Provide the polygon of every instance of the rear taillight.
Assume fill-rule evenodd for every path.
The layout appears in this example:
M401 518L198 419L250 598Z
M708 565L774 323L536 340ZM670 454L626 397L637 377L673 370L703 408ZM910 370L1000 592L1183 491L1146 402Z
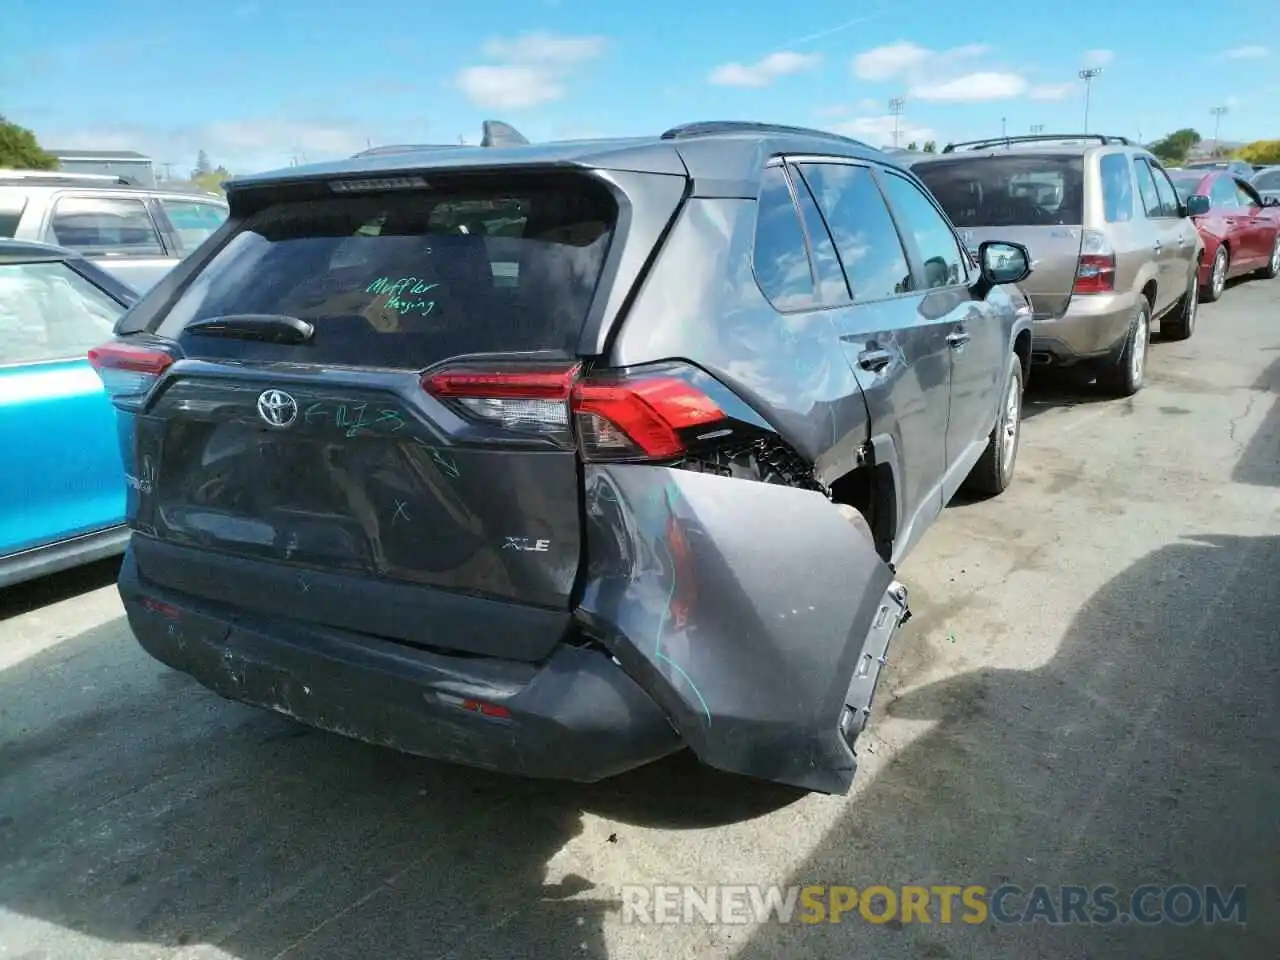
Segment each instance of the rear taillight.
M1084 230L1073 290L1073 294L1094 294L1115 292L1116 259L1115 252L1104 235L1096 231Z
M723 421L725 416L716 403L695 387L676 376L641 376L597 382L585 380L574 384L571 403L581 448L586 459L670 459L682 453L687 447L681 431Z
M634 372L582 377L580 365L565 368L501 371L448 370L423 377L423 388L468 418L505 429L571 440L574 433L585 460L667 460L678 456L686 450L686 431L723 421L726 415L710 397L682 378L671 373Z
M127 407L141 402L148 394L156 382L175 360L167 351L121 341L112 341L89 350L88 359L103 382L106 392L114 404Z

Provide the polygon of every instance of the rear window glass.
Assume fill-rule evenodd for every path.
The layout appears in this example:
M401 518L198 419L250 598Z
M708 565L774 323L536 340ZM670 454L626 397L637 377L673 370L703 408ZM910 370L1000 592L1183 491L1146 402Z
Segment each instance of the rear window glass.
M1269 190L1280 189L1280 170L1261 172L1254 180L1253 184L1255 188Z
M183 253L191 252L220 227L227 217L227 209L208 203L161 198L160 204L177 234Z
M582 177L526 182L506 177L488 186L333 197L273 204L251 216L203 269L160 324L159 334L180 338L188 351L203 356L278 358L362 366L421 367L452 356L480 352L554 351L572 355L595 292L617 216L616 204L604 186ZM243 313L293 316L314 324L315 334L304 347L180 334L193 321Z
M919 164L912 169L926 184L958 228L1051 225L1079 225L1082 220L1083 192L1083 165L1081 157L1025 156L999 156L949 160Z

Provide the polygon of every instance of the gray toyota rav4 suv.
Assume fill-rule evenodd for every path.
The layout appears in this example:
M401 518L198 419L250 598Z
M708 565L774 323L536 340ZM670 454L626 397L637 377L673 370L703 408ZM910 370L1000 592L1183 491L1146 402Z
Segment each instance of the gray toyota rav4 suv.
M118 580L130 624L145 650L222 695L401 751L532 776L595 781L685 748L715 768L824 792L846 792L882 665L908 604L894 567L966 479L979 493L999 493L1013 476L1031 323L1003 285L1025 279L1027 253L1016 244L990 243L974 262L917 178L869 146L818 131L744 123L701 123L640 139L402 151L232 180L229 221L142 299L91 357L120 413L133 537Z
M1154 155L1120 137L1048 134L949 144L941 154L915 157L911 168L932 191L970 246L992 237L1020 242L1031 252L1033 274L1022 286L1034 309L1034 362L1088 369L1105 389L1126 397L1142 388L1152 323L1159 322L1164 337L1181 340L1192 336L1198 307L1198 273L1204 245L1168 175Z

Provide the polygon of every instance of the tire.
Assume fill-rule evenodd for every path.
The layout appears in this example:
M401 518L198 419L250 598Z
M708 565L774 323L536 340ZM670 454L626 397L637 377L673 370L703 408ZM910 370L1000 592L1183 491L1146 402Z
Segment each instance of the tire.
M1161 321L1161 332L1163 337L1172 340L1185 340L1190 338L1194 332L1199 301L1198 268L1191 280L1178 308Z
M1221 297L1225 289L1225 283L1230 264L1229 252L1226 247L1220 245L1215 254L1209 283L1205 287L1201 294L1202 302L1215 302Z
M1108 393L1118 397L1127 397L1135 395L1143 385L1150 338L1151 318L1151 306L1145 297L1141 297L1130 323L1130 327L1119 356L1098 374L1098 384Z
M1274 279L1280 276L1280 232L1278 232L1274 242L1270 260L1267 266L1260 271L1260 275L1266 279Z
M1021 413L1024 383L1024 375L1020 358L1014 353L999 411L986 448L966 479L963 487L969 492L987 497L1000 495L1013 481L1021 433Z

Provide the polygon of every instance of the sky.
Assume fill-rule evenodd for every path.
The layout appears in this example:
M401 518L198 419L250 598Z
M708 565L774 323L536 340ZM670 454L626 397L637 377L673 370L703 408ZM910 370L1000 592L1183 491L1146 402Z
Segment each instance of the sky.
M211 7L144 0L4 0L4 43L0 52L0 113L33 130L46 148L137 149L175 176L187 176L200 150L235 174L346 156L373 144L477 142L484 118L505 119L532 140L647 134L696 119L749 119L822 127L885 146L894 140L890 99L901 98L900 144L1028 132L1036 124L1051 132L1078 132L1085 121L1084 67L1102 67L1091 88L1089 129L1150 140L1179 127L1194 126L1208 139L1214 131L1213 107L1225 106L1220 137L1233 142L1280 136L1280 4L1250 4L1250 15L1219 13L1210 5L1132 0L1084 4L1031 0L971 7L931 0L733 4L664 0L489 0L479 3L401 0L364 3L330 0L231 0Z

